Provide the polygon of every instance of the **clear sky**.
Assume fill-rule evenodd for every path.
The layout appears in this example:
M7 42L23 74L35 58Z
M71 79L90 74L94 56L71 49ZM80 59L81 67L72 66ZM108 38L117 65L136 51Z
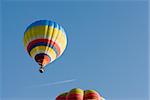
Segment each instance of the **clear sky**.
M8 0L2 2L2 11L1 15L2 19L1 30L2 28L1 37L1 47L0 47L2 56L1 63L1 83L2 91L1 100L53 100L58 94L77 87L84 89L94 89L98 91L108 100L148 100L148 5L147 1L137 1L133 0L123 1L83 1L43 1L38 0L38 2L34 1L18 1ZM38 70L39 66L29 56L25 50L23 44L23 37L26 27L33 22L40 19L48 19L53 20L62 25L66 31L68 42L67 47L63 55L51 64L48 65L44 74L39 73ZM69 83L50 85L55 82L67 80L72 80L76 80ZM40 84L49 84L49 85L43 86Z

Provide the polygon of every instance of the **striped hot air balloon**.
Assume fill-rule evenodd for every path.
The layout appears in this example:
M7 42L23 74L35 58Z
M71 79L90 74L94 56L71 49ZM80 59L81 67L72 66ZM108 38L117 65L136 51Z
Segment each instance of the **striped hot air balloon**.
M40 70L39 70L41 73L44 72L44 67L48 64L52 62L58 58L64 51L66 47L67 43L66 33L65 32L62 26L61 26L55 22L48 20L38 20L40 21L36 21L27 27L26 31L24 33L24 45L28 53L40 66Z
M70 90L72 91L66 92L61 94L56 97L56 100L105 100L99 93L94 90L85 90L85 91L79 88L75 88L75 89Z

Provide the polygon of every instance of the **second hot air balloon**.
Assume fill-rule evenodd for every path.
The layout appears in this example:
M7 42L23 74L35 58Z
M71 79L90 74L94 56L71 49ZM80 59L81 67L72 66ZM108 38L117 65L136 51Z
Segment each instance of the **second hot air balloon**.
M66 34L62 26L58 24L55 22L48 20L38 20L29 25L24 33L24 45L28 53L40 66L39 72L40 71L42 74L44 71L44 67L48 64L52 62L58 58L60 56L61 56L65 49L67 44L67 39Z
M56 100L105 100L97 91L93 90L85 90L85 91L79 88L75 88L73 89L68 92L66 92L61 94L56 97Z

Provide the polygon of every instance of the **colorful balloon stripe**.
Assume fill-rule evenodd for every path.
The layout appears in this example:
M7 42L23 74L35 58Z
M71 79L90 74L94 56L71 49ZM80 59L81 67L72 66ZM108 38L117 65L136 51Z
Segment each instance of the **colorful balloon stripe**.
M68 99L66 100L83 100L83 95L81 94L76 93L72 94L68 94L66 98Z
M41 46L47 46L51 48L55 51L57 56L59 56L61 51L60 52L60 47L56 44L58 43L51 41L53 40L45 39L37 39L29 43L28 47L27 45L27 50L29 53L29 55L31 51L34 47Z

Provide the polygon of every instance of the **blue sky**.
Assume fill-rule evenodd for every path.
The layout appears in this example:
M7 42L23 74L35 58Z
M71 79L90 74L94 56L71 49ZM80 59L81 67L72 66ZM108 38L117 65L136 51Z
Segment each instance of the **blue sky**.
M82 1L38 1L40 2L32 1L14 1L8 0L2 2L2 14L1 12L2 22L1 27L2 31L1 34L2 44L0 48L2 56L1 73L2 100L47 100L53 100L60 93L71 89L77 87L84 89L94 89L98 91L108 100L148 100L148 5L147 1L134 1L136 0L128 1ZM68 42L67 47L63 55L51 64L48 65L44 74L40 74L38 71L39 66L29 56L25 50L23 44L23 37L26 27L34 21L35 21L41 19L48 19L53 20L62 25L66 31ZM75 78L75 82L53 85L50 83L67 80L71 80ZM39 85L48 83L51 85L37 87Z

